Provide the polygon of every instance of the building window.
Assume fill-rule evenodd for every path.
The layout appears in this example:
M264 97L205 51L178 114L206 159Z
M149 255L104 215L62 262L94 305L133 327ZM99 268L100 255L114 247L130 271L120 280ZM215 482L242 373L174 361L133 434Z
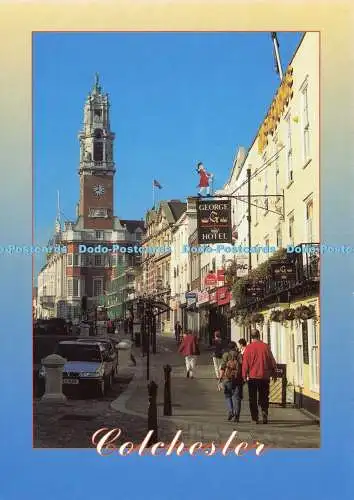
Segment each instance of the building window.
M295 337L294 333L291 334L290 345L290 358L293 363L295 362Z
M303 360L304 364L309 364L309 354L308 335L308 326L307 321L304 321L302 324L302 334L303 354Z
M69 278L68 281L68 296L71 297L79 297L79 280L76 278Z
M96 237L96 239L101 240L105 239L104 238L104 231L96 231L95 235Z
M267 168L264 173L264 206L265 210L264 214L265 216L268 212L268 204L269 206L268 199L268 175Z
M103 291L103 279L101 278L95 278L93 281L93 295L94 297L98 297L102 295Z
M311 320L308 320L309 340L309 345L310 367L310 375L311 389L316 392L319 392L320 377L319 368L319 344L317 326L312 318Z
M308 100L308 86L307 81L302 90L302 128L303 142L303 146L304 164L310 159L310 130L309 123Z
M215 273L216 267L216 260L214 257L212 260L212 272Z
M109 214L108 211L108 209L104 208L89 208L89 217L92 218L107 218Z
M310 200L306 202L306 234L308 244L313 242L313 202L314 201Z
M102 162L103 160L103 142L96 142L95 140L94 145L94 161L97 162Z
M289 241L291 245L294 245L294 215L290 215L292 216L289 216L289 222L288 220L289 230Z
M141 241L142 239L142 234L141 232L137 232L136 235L136 241Z
M87 267L89 263L89 256L86 254L81 254L81 265L85 267Z
M281 229L279 226L276 231L276 244L278 248L282 248L282 236Z
M95 255L95 266L101 266L103 262L102 255Z
M293 181L293 168L292 147L292 141L291 120L291 116L289 113L286 119L287 125L287 142L286 146L287 162L287 180L286 178L287 184L288 184Z
M296 381L298 386L303 387L303 346L302 341L303 343L303 338L301 326L297 328L296 342L297 340L296 351Z
M79 266L79 254L73 254L73 266Z
M67 254L67 264L68 266L72 266L73 264L73 254Z

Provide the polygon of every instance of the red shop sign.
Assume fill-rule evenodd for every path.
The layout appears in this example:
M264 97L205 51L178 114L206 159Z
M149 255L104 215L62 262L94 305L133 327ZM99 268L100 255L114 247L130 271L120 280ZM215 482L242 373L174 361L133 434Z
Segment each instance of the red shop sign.
M218 305L222 305L227 304L229 303L231 298L231 294L227 287L222 287L218 289L217 289L216 293L217 301Z
M211 292L213 293L210 293L209 299L209 303L212 304L217 302L217 297L216 292Z
M220 282L224 282L225 277L225 273L224 269L219 269L221 270L217 270L217 281Z
M210 273L205 277L204 282L205 286L209 286L214 285L217 283L217 275L213 273Z

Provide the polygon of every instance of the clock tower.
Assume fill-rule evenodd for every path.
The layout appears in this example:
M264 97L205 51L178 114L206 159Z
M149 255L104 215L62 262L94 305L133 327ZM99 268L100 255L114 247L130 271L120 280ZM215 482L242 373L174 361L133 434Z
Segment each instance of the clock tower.
M113 192L115 168L113 153L113 144L115 136L110 130L109 103L108 94L103 94L98 75L96 72L95 84L85 103L83 128L79 135L80 147L80 164L79 168L80 182L80 190L79 215L83 220L84 229L113 229Z

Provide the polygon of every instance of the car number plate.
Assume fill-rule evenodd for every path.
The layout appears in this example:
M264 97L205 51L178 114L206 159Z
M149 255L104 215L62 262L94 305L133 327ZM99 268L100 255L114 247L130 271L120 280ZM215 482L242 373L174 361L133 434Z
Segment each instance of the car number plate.
M63 384L78 384L79 382L79 380L77 379L63 379Z

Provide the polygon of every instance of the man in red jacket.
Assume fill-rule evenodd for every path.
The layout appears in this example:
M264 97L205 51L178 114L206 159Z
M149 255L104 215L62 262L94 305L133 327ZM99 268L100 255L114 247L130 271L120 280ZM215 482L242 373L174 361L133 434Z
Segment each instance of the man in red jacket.
M269 346L260 340L260 334L258 330L254 330L251 334L251 344L247 345L243 354L242 367L242 375L243 379L248 381L249 401L251 416L253 422L259 423L258 416L258 401L262 412L263 424L268 424L269 393L270 377L275 377L276 371L276 363Z
M196 365L196 356L200 354L197 337L193 334L191 330L186 330L188 331L184 334L182 342L178 350L178 352L182 354L185 358L186 372L187 378L193 378L193 373L195 369Z

